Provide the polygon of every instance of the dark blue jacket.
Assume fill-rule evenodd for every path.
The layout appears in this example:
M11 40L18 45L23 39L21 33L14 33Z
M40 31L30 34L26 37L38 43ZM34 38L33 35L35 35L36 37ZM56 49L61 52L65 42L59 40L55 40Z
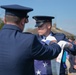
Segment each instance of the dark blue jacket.
M17 26L13 25L4 25L1 31L0 32L0 75L34 75L34 59L39 60L52 59L57 57L61 50L61 49L58 45L54 43L49 46L43 46L39 41L35 35L28 33L22 33L22 32Z

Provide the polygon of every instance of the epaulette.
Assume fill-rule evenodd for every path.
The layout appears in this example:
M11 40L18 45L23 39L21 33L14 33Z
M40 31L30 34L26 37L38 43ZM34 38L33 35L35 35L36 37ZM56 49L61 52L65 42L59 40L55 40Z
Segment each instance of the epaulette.
M60 36L67 36L63 33L55 33L55 35Z
M22 32L25 34L31 34L33 33L27 32Z

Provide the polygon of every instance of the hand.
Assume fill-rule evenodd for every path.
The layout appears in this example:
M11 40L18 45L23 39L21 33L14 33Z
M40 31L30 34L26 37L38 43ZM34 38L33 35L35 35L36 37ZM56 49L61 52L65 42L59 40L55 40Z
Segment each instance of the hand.
M64 47L68 42L62 40L58 42L58 44L60 47Z
M46 39L46 41L49 41L49 44L56 43L57 43L57 41L55 37L49 35Z
M76 69L76 65L74 65L73 68Z
M57 39L56 41L55 37L51 36L49 36L45 39L42 39L41 41L46 43L48 45L53 43L57 43Z
M63 46L65 48L72 48L73 46L70 42L64 41L62 40L58 42L58 44L61 48Z
M46 43L48 45L52 43L54 43L49 40L42 39L41 41L44 43Z
M72 48L74 46L72 44L68 42L65 46L65 48Z
M54 43L58 43L57 42L56 40L52 40L51 42L50 40L50 44Z

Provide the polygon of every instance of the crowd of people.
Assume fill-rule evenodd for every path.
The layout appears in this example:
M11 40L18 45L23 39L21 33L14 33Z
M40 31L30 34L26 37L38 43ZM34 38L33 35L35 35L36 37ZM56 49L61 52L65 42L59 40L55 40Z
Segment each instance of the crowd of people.
M65 35L66 34L59 33L55 33L51 31L52 25L52 19L54 19L54 17L52 16L33 16L33 20L34 18L36 21L36 25L34 26L38 28L38 33L37 35L27 32L24 33L23 31L24 27L25 24L29 22L28 19L28 12L30 12L34 10L31 8L19 5L2 5L4 6L0 6L1 8L5 9L4 24L4 25L0 31L0 75L53 75L51 65L51 60L55 59L56 60L60 53L63 51L62 56L61 62L60 65L60 71L59 75L66 75L66 69L67 67L65 62L68 55L69 55L68 60L73 61L73 60L69 60L72 59L71 55L75 57L73 58L75 59L76 52L76 41L71 41L71 39L67 39ZM74 71L76 70L76 60L75 60L73 65L71 65ZM73 72L73 71L69 69L69 72ZM66 55L67 52L67 57Z

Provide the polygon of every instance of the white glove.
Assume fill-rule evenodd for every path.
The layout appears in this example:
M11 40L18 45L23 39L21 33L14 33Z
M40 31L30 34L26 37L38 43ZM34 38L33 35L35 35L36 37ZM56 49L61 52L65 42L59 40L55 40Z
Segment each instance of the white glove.
M47 40L43 39L41 41L46 43L48 45L52 42L54 42L55 41L56 43L56 40L55 37L49 35L46 39Z
M68 42L65 46L65 48L69 48L69 49L73 48L73 45L72 44Z
M48 44L53 43L55 42L56 44L57 41L55 37L49 35L46 39L46 44L50 45Z
M74 46L72 44L66 41L65 41L62 40L58 42L58 44L62 49L62 47L65 48L72 48Z
M58 44L61 48L65 46L65 45L69 43L67 42L62 40L58 42Z
M47 43L45 44L50 45L48 44L52 41L43 39L40 41Z

